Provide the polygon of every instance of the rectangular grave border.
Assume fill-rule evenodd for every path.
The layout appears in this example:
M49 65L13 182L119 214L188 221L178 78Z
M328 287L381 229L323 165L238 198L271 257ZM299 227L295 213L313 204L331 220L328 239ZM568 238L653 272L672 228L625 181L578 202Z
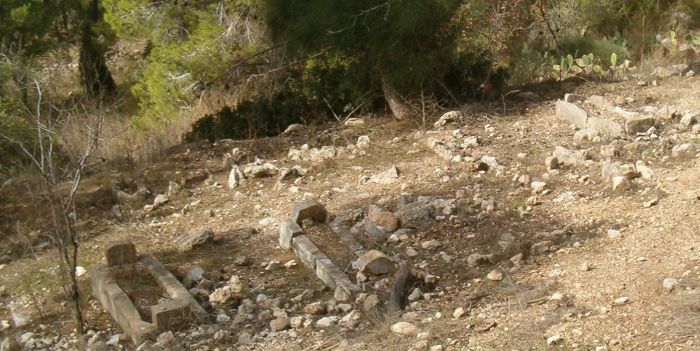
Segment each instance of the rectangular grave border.
M97 298L124 332L138 345L158 332L185 327L194 322L209 323L210 317L206 311L177 279L161 262L151 255L143 255L135 258L135 251L132 243L118 243L132 252L132 259L125 260L120 257L119 265L110 262L111 255L108 248L107 259L109 265L96 265L91 268L91 279L92 295ZM132 269L137 262L143 264L156 281L159 287L164 290L171 300L151 306L152 323L147 322L142 319L134 303L118 284L113 275L113 269Z
M324 253L316 246L308 236L306 236L300 226L291 219L285 219L280 225L280 245L286 249L291 249L307 268L314 272L319 279L327 286L334 291L334 298L339 301L347 301L351 299L353 295L360 291L359 287L351 281L347 275ZM352 249L357 253L358 246L353 245Z

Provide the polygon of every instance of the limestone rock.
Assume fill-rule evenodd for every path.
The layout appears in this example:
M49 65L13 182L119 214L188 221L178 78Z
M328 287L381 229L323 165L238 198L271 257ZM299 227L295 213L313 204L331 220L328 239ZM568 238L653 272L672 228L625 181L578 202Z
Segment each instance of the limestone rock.
M494 281L501 281L503 278L503 273L498 270L493 270L487 275L487 279Z
M207 243L213 240L213 231L208 228L202 228L192 232L183 238L178 241L177 246L179 252L184 252L189 251L196 247Z
M450 111L445 113L434 123L434 127L437 128L444 126L450 123L453 123L461 121L464 117L463 113L460 111Z
M677 158L682 157L686 157L692 155L693 149L693 144L689 143L685 143L683 144L677 145L672 148L672 157L676 157Z
M290 319L287 317L281 317L274 319L270 322L270 326L273 331L279 331L287 329L290 327Z
M378 275L379 274L385 274L390 272L394 270L394 265L392 261L383 253L377 250L370 250L358 258L357 265L360 272Z
M590 159L590 154L589 150L573 150L560 146L556 146L552 156L558 160L560 164L567 166L580 166L585 164L586 160Z
M309 304L304 307L304 312L313 315L321 315L326 313L327 309L327 305L323 302L316 302Z
M278 174L279 170L276 166L270 163L262 163L264 164L256 163L246 165L243 169L243 173L246 178L260 178L273 176Z
M571 103L567 102L563 100L556 101L555 110L556 117L565 120L570 123L575 125L580 128L586 128L588 120L588 116L587 112L575 105Z
M653 116L645 115L641 115L637 116L634 116L627 119L625 123L625 127L628 134L636 135L636 133L643 133L647 131L655 125L655 120Z
M230 171L227 184L229 189L233 189L237 188L244 179L244 175L243 172L239 166L235 165L234 165Z
M663 288L667 291L670 292L678 285L678 280L674 278L670 277L666 278L665 278L662 283Z
M394 324L390 326L391 331L396 334L403 336L408 336L416 334L418 330L416 326L411 323L403 321Z
M370 140L368 136L367 135L363 135L359 137L356 144L356 147L359 149L368 149L370 146Z
M368 219L375 224L382 227L388 232L392 232L396 231L399 227L399 220L393 213L383 210L377 206L372 205L369 209L368 214Z
M390 168L383 172L374 175L370 177L370 181L374 183L381 184L390 184L394 182L398 179L400 175L399 170L396 166L391 166Z
M232 275L226 285L213 291L209 297L209 303L216 308L222 308L234 301L238 301L246 297L247 293L247 285L243 279L236 275Z
M358 127L366 125L364 119L360 118L350 118L343 124L347 127Z
M327 316L318 320L315 325L317 328L321 328L321 329L330 327L338 323L339 318L336 316Z
M489 263L493 259L493 255L491 254L487 254L487 255L475 253L475 254L470 255L467 260L467 263L469 267L477 267L477 266Z

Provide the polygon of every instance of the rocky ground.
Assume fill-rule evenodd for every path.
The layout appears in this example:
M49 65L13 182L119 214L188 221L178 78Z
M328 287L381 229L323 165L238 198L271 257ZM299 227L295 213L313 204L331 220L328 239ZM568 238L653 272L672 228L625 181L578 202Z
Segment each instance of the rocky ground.
M671 67L653 76L639 76L619 83L555 84L510 96L503 106L475 106L447 113L431 125L363 118L317 130L295 125L278 138L180 145L148 168L132 172L103 170L86 180L82 205L85 209L81 280L91 350L333 350L691 350L700 349L700 79L684 68ZM140 253L153 254L167 266L211 314L213 323L160 334L144 344L134 345L90 295L90 266L101 263L106 245L117 240L131 240ZM0 294L6 307L0 314L4 349L75 349L75 338L60 290L54 253L38 246L22 259L7 257L0 267ZM301 221L304 232L348 277L359 290L348 300L335 295L291 250L280 247L279 222L291 216L294 205L313 198L329 212L326 221ZM141 307L156 303L166 296L145 279L128 288L132 300ZM29 209L17 192L21 185L9 183L2 187L4 220ZM391 309L391 297L397 283L391 271L406 261L410 271L400 312Z

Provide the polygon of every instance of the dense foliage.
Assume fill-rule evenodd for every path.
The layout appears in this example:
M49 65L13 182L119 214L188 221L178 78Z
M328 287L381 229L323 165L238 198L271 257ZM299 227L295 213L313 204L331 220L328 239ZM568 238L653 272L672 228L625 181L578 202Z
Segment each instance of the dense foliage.
M125 0L0 0L0 124L5 132L22 139L31 124L27 106L33 106L37 98L32 93L37 83L45 88L46 113L79 100L71 90L63 87L81 86L83 98L117 100L135 130L153 130L180 118L205 118L196 124L190 138L246 137L275 134L294 121L307 123L384 109L390 93L409 104L422 96L444 104L499 97L509 85L554 78L562 79L595 69L598 78L614 79L610 61L621 63L654 55L675 62L688 60L700 44L696 30L700 24L700 1L696 0L509 0L298 0L201 0L173 1ZM72 61L78 68L58 67L57 71L74 72L74 76L63 74L64 81L49 81L46 71ZM0 146L3 155L12 155L6 142Z

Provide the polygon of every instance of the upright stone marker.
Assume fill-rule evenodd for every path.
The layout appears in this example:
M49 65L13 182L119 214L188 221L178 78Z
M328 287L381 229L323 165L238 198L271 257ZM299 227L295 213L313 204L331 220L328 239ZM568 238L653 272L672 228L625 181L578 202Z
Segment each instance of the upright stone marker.
M119 241L110 244L107 248L105 255L107 263L107 266L111 267L115 266L130 265L134 264L137 260L136 248L134 244L128 241Z

